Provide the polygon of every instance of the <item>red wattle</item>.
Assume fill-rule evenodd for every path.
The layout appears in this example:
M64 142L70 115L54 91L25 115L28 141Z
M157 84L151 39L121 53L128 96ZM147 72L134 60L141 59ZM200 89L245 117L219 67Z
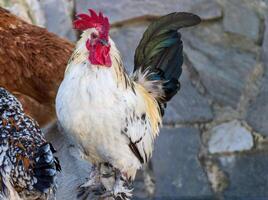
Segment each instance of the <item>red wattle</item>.
M111 58L109 53L110 51L110 46L103 46L102 44L98 43L94 45L91 45L89 39L86 43L86 46L89 51L89 60L91 64L96 65L100 65L108 67L111 67L112 61L111 63Z

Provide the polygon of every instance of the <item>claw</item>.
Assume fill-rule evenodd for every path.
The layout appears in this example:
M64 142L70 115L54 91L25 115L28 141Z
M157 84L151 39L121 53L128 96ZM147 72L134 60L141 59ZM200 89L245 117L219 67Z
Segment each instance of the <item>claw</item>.
M100 185L93 187L80 187L78 190L77 198L82 200L91 199L89 200L94 199L96 199L94 198L98 199L98 197L102 196L106 191L105 187L104 186L100 184Z
M132 193L133 189L130 186L130 184L128 180L125 175L118 170L116 170L116 181L113 190L114 199L117 200L130 200L131 196L132 198Z
M83 200L90 199L97 199L97 197L98 197L106 191L100 180L100 176L99 171L96 166L92 166L92 169L89 177L86 182L82 184L78 187L78 191L77 198Z
M91 171L90 176L86 183L80 185L79 188L77 198L83 200L88 200L86 199L95 200L103 199L124 200L128 200L132 197L132 193L133 189L130 187L131 183L125 174L120 172L118 169L116 169L109 165L105 165L100 165L98 169L97 170L95 166Z

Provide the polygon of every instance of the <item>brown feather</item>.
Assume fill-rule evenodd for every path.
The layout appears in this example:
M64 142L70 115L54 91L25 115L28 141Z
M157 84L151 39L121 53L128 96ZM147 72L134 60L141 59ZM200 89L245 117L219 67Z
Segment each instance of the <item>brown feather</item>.
M26 112L27 113L34 118L43 126L55 118L54 101L58 87L63 78L68 59L71 55L74 45L66 40L60 38L54 34L50 33L44 29L27 23L15 16L9 13L6 9L0 8L0 75L0 86L4 87L17 95L22 102Z

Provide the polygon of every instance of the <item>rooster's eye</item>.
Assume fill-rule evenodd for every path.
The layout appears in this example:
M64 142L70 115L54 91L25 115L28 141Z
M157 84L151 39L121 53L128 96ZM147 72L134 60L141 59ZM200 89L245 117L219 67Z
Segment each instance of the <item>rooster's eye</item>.
M96 39L98 37L96 33L92 33L91 36L92 39Z

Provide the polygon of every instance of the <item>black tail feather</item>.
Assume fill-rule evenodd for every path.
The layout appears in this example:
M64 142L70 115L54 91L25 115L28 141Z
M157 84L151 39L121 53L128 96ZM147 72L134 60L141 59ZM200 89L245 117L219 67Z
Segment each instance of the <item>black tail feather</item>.
M180 87L179 81L178 80L182 72L183 56L183 44L181 38L181 34L176 31L183 27L187 27L197 25L202 20L197 16L190 13L185 13L172 13L168 15L162 17L157 20L150 25L145 32L136 50L135 55L135 63L134 72L138 70L142 73L148 73L147 80L149 81L162 80L160 88L164 91L164 97L158 98L156 97L160 105L162 113L165 106L164 104L172 98L176 94ZM160 82L156 82L156 84L160 84Z
M180 87L180 81L179 83L178 79L173 78L169 80L164 83L163 84L163 89L165 93L165 95L163 99L164 102L167 102L179 91Z
M34 177L36 177L37 181L34 185L34 188L42 192L47 192L50 187L57 184L55 182L57 171L60 171L61 169L58 159L52 155L56 152L56 151L50 143L46 143L41 146L40 146L38 151L35 155L35 166L33 172L34 170Z

